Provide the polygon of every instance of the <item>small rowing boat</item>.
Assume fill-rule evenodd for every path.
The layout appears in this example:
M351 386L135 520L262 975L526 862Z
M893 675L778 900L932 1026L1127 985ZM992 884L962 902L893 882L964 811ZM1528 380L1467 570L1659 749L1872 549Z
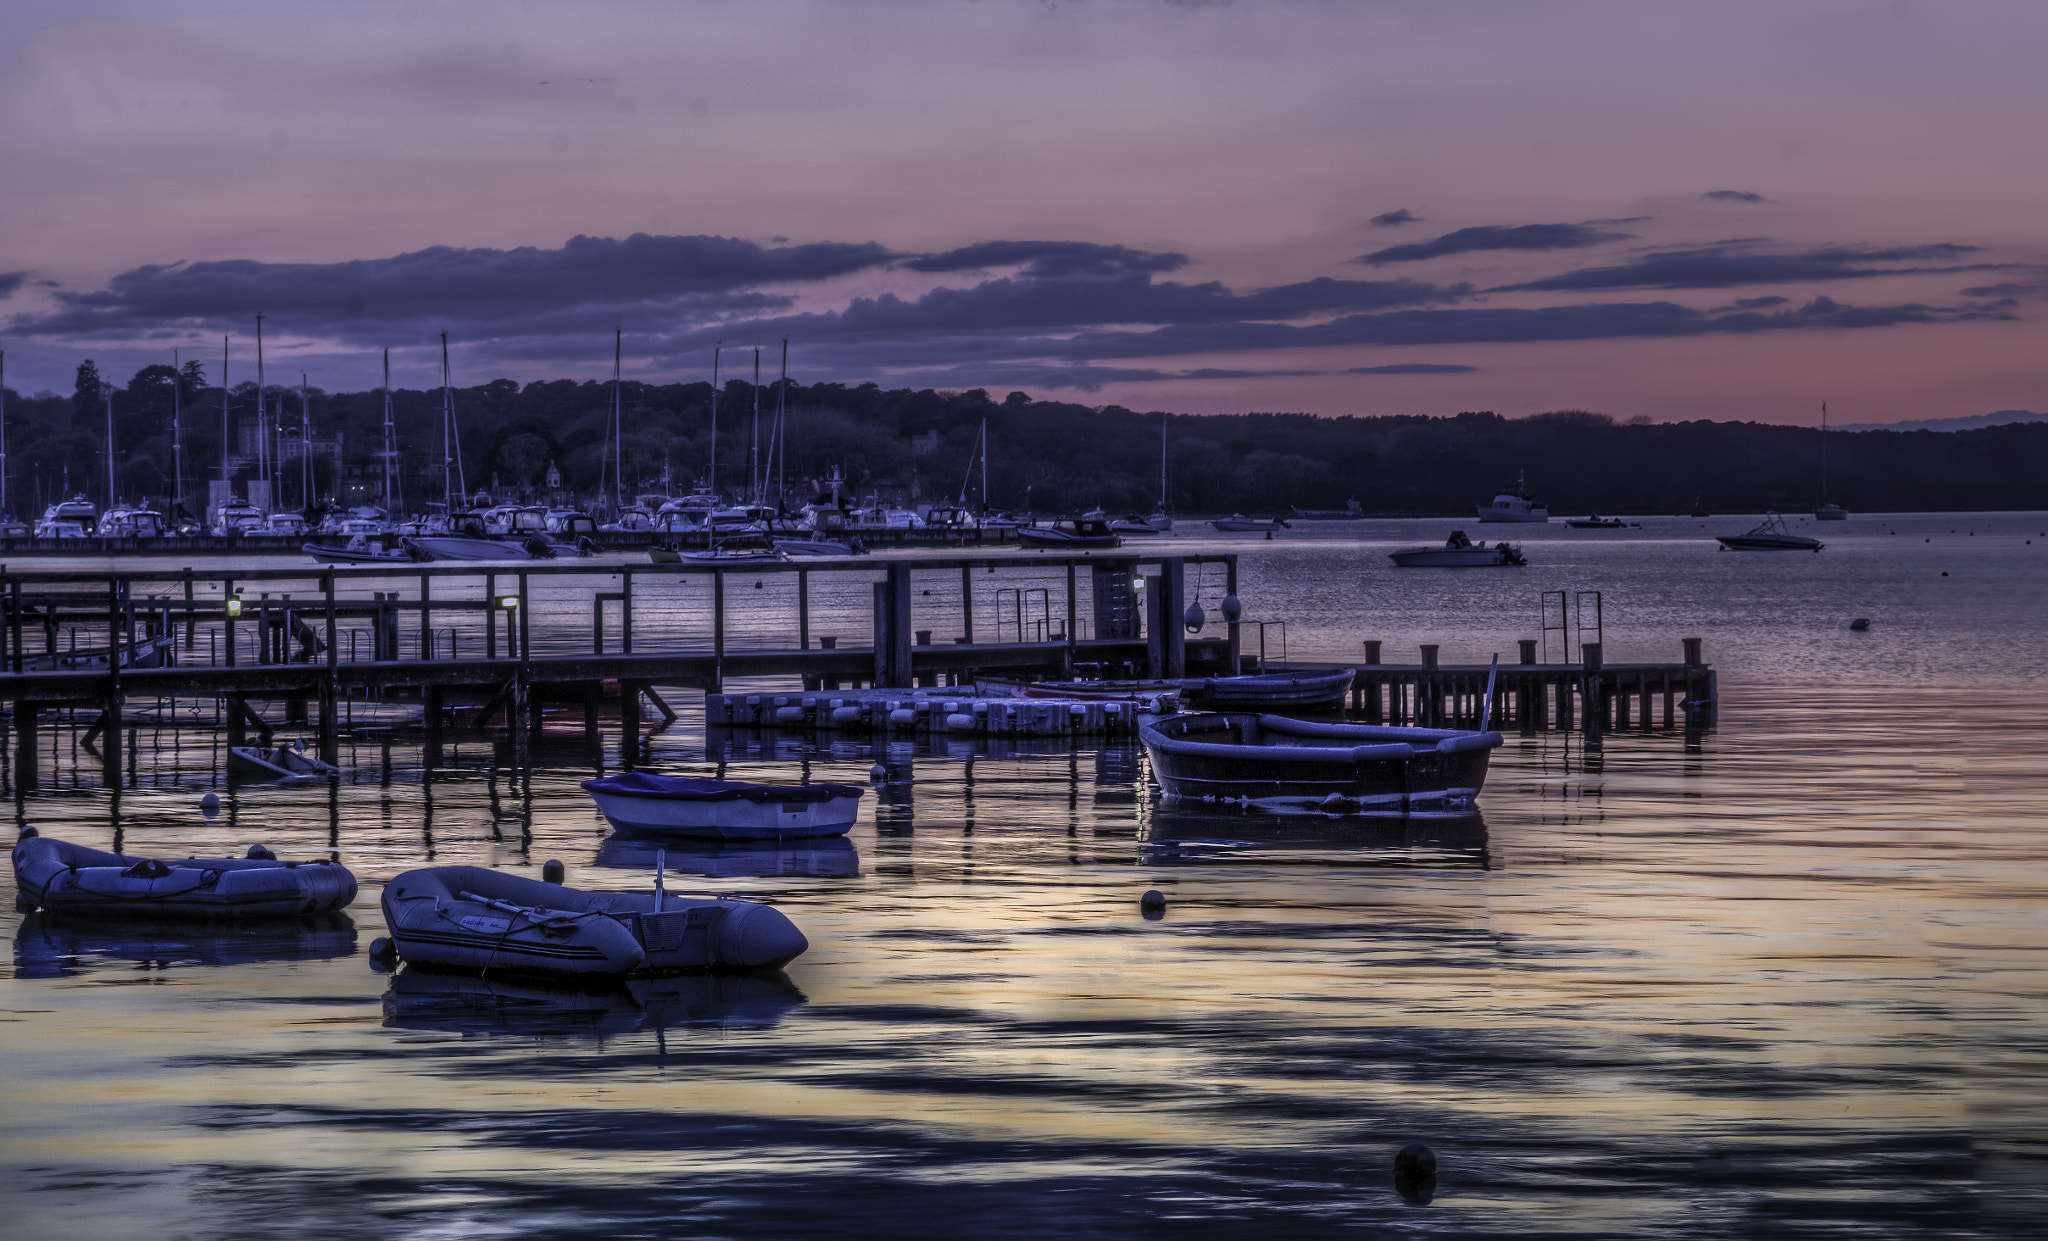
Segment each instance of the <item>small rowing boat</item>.
M228 752L230 769L237 774L268 780L316 778L341 774L341 769L309 756L292 746L231 747Z
M864 786L835 783L778 785L629 772L582 782L611 826L624 831L670 834L712 840L768 840L842 835L855 823Z
M1268 714L1216 713L1177 716L1142 724L1139 733L1154 773L1169 798L1343 814L1460 815L1469 813L1485 777L1491 750L1503 744L1499 733L1312 723Z
M34 827L24 827L11 857L21 898L50 913L191 920L295 917L339 910L354 900L357 881L347 869L323 858L309 862L281 861L262 846L253 846L245 858L194 858L163 860L107 852L43 836Z
M566 974L602 977L721 970L777 969L808 949L808 941L783 913L767 905L724 898L666 896L658 871L654 893L590 892L479 867L443 866L404 871L385 886L381 904L398 955L410 964L474 972Z
M1324 672L1278 673L1184 681L1183 693L1194 707L1206 711L1243 711L1268 712L1321 711L1340 709L1354 679L1354 669L1345 668Z

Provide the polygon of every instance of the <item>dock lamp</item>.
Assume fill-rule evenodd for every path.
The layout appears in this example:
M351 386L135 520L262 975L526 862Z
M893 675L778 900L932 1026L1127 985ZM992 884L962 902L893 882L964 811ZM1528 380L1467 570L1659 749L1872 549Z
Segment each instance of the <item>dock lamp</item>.
M508 612L515 611L519 605L519 598L515 595L507 595L498 599L498 606Z
M243 602L239 594L233 594L226 599L226 613L229 618L239 618L243 610Z

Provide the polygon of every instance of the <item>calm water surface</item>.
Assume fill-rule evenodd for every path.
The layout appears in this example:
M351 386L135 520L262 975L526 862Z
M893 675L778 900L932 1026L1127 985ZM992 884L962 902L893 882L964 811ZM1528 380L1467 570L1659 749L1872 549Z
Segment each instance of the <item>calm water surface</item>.
M848 839L789 849L668 850L671 885L760 896L789 911L814 945L779 978L688 980L589 996L369 969L380 882L426 861L535 870L553 856L584 886L646 887L652 849L611 838L576 784L603 763L565 730L520 770L501 741L467 740L427 779L411 746L356 742L350 779L333 786L235 789L212 821L196 799L220 780L218 735L161 733L117 796L56 735L43 791L17 800L20 822L103 847L182 854L265 840L285 856L341 856L366 883L348 918L279 932L96 931L6 915L0 1215L19 1236L343 1237L1272 1235L1839 1237L2038 1235L2048 1211L2048 825L2042 792L2048 517L1857 517L1818 556L1715 554L1694 521L1617 533L1536 531L1522 572L1392 571L1384 551L1444 535L1451 523L1373 523L1264 541L1180 538L1172 551L1241 550L1247 612L1288 619L1294 656L1345 658L1365 636L1475 662L1535 632L1539 590L1601 590L1612 658L1667 658L1696 633L1723 674L1717 730L1509 737L1472 821L1409 824L1188 814L1155 803L1137 750L704 732L693 702L654 746L658 770L858 780L878 760L889 772ZM1443 1161L1433 1201L1405 1202L1390 1185L1392 1151L1419 1139ZM1155 886L1169 898L1163 919L1143 919L1136 898Z

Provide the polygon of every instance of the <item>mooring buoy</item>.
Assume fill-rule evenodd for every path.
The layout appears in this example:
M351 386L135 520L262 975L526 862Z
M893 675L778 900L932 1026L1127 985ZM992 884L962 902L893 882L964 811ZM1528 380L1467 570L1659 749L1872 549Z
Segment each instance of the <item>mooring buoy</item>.
M1395 1190L1403 1200L1414 1205L1426 1205L1432 1200L1436 1185L1438 1162L1434 1152L1425 1144L1411 1143L1404 1146L1395 1156L1393 1163Z
M560 884L565 881L566 871L564 863L557 859L549 859L543 863L542 872L542 880L547 883Z
M276 855L263 844L256 843L249 846L245 855L245 859L264 860L276 860Z
M208 791L200 800L200 807L203 812L211 813L219 811L220 800L217 794Z
M887 771L882 764L876 763L869 770L869 778L873 781L880 781L885 779L887 775Z

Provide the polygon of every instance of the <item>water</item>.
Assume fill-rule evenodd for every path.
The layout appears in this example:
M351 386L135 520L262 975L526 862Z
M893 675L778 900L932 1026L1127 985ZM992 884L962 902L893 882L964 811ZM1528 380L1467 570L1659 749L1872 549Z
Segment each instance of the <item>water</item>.
M558 856L586 886L645 886L646 847L612 840L576 785L597 763L564 733L522 771L488 741L465 742L429 780L411 749L359 743L340 786L236 790L211 824L195 802L218 779L218 735L196 733L143 752L135 788L99 790L94 767L51 766L21 817L84 843L182 853L264 839L287 856L340 855L366 882L350 923L232 934L70 931L9 914L0 1218L35 1236L475 1237L636 1236L2027 1236L2048 1211L2048 926L2040 737L2047 517L1853 518L1820 556L1717 553L1678 521L1632 533L1538 531L1527 571L1382 570L1385 549L1442 536L1450 523L1378 523L1262 540L1174 539L1173 550L1241 549L1247 612L1286 617L1295 657L1348 655L1363 636L1473 662L1533 635L1539 589L1602 590L1610 658L1671 658L1681 634L1705 636L1724 696L1714 732L1509 737L1472 821L1399 825L1188 814L1152 802L1136 750L703 732L694 709L654 744L661 770L858 779L877 760L892 772L845 843L669 853L673 886L759 895L786 908L815 944L781 979L671 984L636 995L565 996L501 983L378 976L366 964L378 882L427 860L527 868ZM1393 1192L1391 1154L1409 1140L1433 1146L1443 1171L1427 1206ZM1163 919L1140 916L1146 888L1167 894Z

